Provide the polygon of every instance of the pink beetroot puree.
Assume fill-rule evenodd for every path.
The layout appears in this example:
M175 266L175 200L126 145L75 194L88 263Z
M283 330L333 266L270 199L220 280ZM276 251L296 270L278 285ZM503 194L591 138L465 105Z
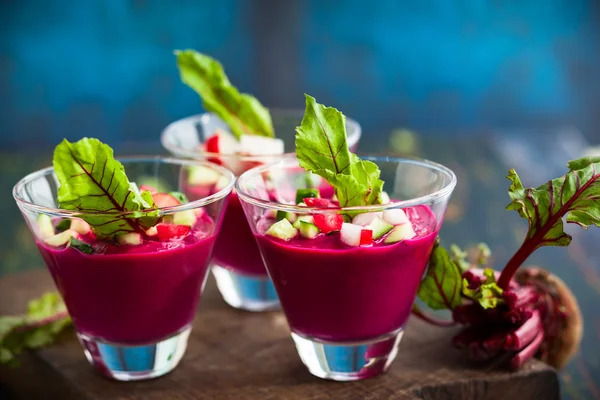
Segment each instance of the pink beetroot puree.
M218 265L244 274L266 276L267 273L253 234L247 220L237 194L232 192L229 199L229 203L225 211L221 228L219 235L216 241L213 256L214 262Z
M253 275L266 276L267 274L263 261L254 236L249 225L238 197L235 191L232 192L229 198L229 203L225 212L220 232L216 242L213 254L214 262L218 265L244 274ZM321 196L325 198L331 198L334 193L333 187L324 181L319 188L321 192Z
M391 244L377 243L369 247L350 247L341 242L339 234L321 235L314 239L295 238L288 242L270 236L258 235L257 240L261 248L284 311L292 331L300 335L327 341L344 342L370 339L396 331L407 322L416 294L438 232L434 217L428 207L420 206L405 210L418 236L413 239Z
M52 275L78 331L94 337L121 344L143 344L172 335L192 322L206 274L212 246L215 239L213 222L206 217L199 221L189 234L183 238L163 242L148 240L138 246L120 246L103 243L93 243L96 253L88 255L73 248L54 248L38 242L38 247Z

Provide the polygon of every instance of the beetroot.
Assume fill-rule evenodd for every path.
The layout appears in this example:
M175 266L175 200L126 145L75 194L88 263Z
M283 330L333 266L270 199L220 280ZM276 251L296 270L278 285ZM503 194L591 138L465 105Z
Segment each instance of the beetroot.
M600 158L587 158L568 162L569 172L536 188L524 188L516 172L511 170L508 176L512 183L508 191L512 201L506 208L517 212L529 222L529 229L522 245L500 273L485 267L490 253L486 246L480 246L470 261L466 260L467 254L454 245L450 253L437 244L433 249L427 274L419 289L418 297L433 309L448 309L452 311L452 321L439 322L427 316L417 307L412 313L433 324L448 326L454 323L467 326L452 339L455 346L467 349L471 359L482 361L499 356L507 357L510 367L517 368L534 356L557 368L563 367L575 353L581 341L583 325L581 312L573 294L558 277L538 267L518 270L531 254L541 246L568 246L572 237L563 231L563 218L569 223L575 223L587 229L591 225L600 226L600 169Z

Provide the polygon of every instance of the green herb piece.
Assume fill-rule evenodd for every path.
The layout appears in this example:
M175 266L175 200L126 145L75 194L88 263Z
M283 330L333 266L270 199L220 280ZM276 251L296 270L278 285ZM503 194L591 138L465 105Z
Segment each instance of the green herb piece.
M468 287L469 283L466 278L462 280L462 291L464 296L479 303L483 309L494 308L499 304L503 303L503 298L502 296L503 290L497 285L494 271L488 267L484 271L485 281L478 288L473 290Z
M64 219L63 219L57 224L56 228L57 232L61 232L65 231L69 229L71 225L71 220L66 218Z
M461 304L461 283L462 279L459 265L451 259L447 251L436 242L432 251L426 276L421 283L418 292L418 297L431 308L435 310L446 309L452 309Z
M189 201L186 195L183 193L175 191L171 192L169 194L174 197L182 204L188 203Z
M88 244L73 237L71 237L68 243L68 247L72 247L76 249L85 254L92 254L94 251L92 246Z
M507 207L508 210L515 210L530 223L525 240L519 249L507 264L498 282L499 286L506 289L510 280L516 271L529 256L538 248L544 246L568 246L571 241L571 236L564 232L562 218L566 216L566 222L575 223L586 229L591 225L600 226L600 157L586 157L568 162L569 172L565 175L547 182L537 188L524 188L520 179L516 172L511 168L507 177L511 182L509 190L509 195L512 201Z
M215 113L229 126L232 132L238 139L244 134L274 137L274 133L270 113L256 98L248 94L240 93L229 81L221 64L213 58L192 50L175 51L182 81L196 91L202 99L204 108L208 111Z
M379 179L380 171L377 165L369 161L362 160L354 154L348 148L344 115L336 109L318 104L313 97L306 95L306 109L301 125L296 128L296 153L301 167L322 177L333 186L341 207L359 206L381 203L380 195L383 187L383 181Z
M68 315L63 301L58 293L47 293L39 298L29 302L28 312L24 315L16 316L0 316L0 364L19 365L15 357L27 348L38 348L52 343L60 332L71 324L71 320Z
M56 147L53 160L54 168L60 184L58 191L58 201L61 208L78 211L82 213L79 217L86 221L99 237L113 237L118 234L129 232L142 232L156 224L159 219L158 210L153 210L155 206L150 192L146 191L140 193L136 185L129 182L122 164L114 158L112 148L96 139L86 138L72 144L65 139ZM122 215L123 212L132 212L132 215Z
M301 188L296 191L296 196L295 200L296 204L302 203L305 198L317 198L320 196L320 192L318 189L310 188Z

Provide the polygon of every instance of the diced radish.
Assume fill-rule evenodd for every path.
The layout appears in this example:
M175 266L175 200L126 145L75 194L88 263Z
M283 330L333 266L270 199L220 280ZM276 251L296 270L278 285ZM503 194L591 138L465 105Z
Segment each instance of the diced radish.
M362 226L356 225L349 223L343 223L341 227L340 235L342 241L348 245L353 246L359 246L361 242Z
M83 220L78 218L74 218L71 222L70 229L71 229L82 235L86 235L91 232L91 228L89 224Z
M143 192L144 191L148 191L152 194L156 194L157 192L157 191L154 187L147 185L143 185L145 184L141 185L139 189Z
M391 202L391 200L387 192L383 191L382 191L380 195L381 204L387 204Z
M268 209L270 210L266 210L264 214L265 218L270 218L275 219L277 216L278 211L273 209Z
M208 143L212 140L217 144L218 150L217 152L221 154L234 154L241 151L240 144L236 138L230 133L226 131L222 130L216 130L213 135L205 142ZM218 139L213 139L214 137L218 137Z
M154 226L146 230L146 235L150 237L156 236L158 233L156 226Z
M181 203L173 196L167 193L157 193L152 195L152 197L157 207L166 207L180 205Z
M241 153L252 155L280 155L284 153L284 143L281 139L264 137L255 135L242 135L240 138Z
M338 214L317 214L313 216L314 220L314 224L318 227L321 232L326 233L337 231L341 229L344 222L342 215Z
M183 225L179 225L165 224L161 223L161 224L156 225L158 238L162 241L166 241L184 236L190 232L191 228L188 226Z
M219 153L219 135L216 134L211 137L205 142L205 149L207 152L218 153Z
M366 213L362 213L357 215L353 218L352 223L358 225L362 226L366 226L372 223L375 218L381 218L382 216L382 212L368 212Z
M117 243L121 245L138 245L142 244L143 240L141 234L140 234L136 232L132 232L124 234L118 236L117 239Z
M394 229L388 234L384 240L385 243L394 243L402 241L402 240L411 239L416 236L416 234L413 229L411 223L406 223L394 227Z
M373 243L373 231L369 229L362 229L361 231L360 240L360 244L361 246L365 246L372 245Z
M329 208L333 206L329 200L322 198L314 198L308 197L304 199L304 203L309 207Z
M404 224L410 222L405 213L402 209L393 209L389 210L383 211L383 215L382 219L386 222L393 225L397 225Z

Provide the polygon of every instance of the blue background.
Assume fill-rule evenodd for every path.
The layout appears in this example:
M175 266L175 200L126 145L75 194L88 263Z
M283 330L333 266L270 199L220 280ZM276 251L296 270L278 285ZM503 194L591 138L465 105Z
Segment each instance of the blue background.
M387 1L255 1L233 0L205 1L153 1L93 0L32 1L0 0L0 101L0 149L55 145L62 137L77 139L84 135L98 137L115 145L123 141L156 141L161 129L172 120L201 111L199 98L179 81L172 50L178 48L194 48L212 55L223 62L232 82L244 91L253 93L268 106L303 107L303 91L312 94L321 102L338 107L361 122L367 134L382 139L391 128L408 127L426 133L450 134L459 132L480 133L491 127L544 126L572 123L593 139L598 122L597 105L600 99L598 9L594 2L557 0L518 2L473 0L455 1L433 0L415 2Z

